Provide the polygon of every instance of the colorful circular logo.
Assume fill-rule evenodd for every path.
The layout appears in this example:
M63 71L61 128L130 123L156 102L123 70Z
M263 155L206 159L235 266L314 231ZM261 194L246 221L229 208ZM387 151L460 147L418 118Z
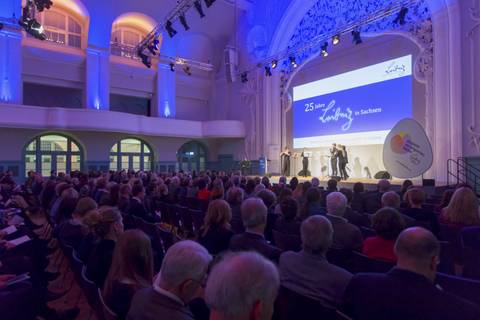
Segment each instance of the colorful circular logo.
M408 151L405 147L405 146L409 141L410 143L410 137L407 133L403 132L400 132L392 138L390 142L391 147L392 151L398 154L404 154L408 152Z

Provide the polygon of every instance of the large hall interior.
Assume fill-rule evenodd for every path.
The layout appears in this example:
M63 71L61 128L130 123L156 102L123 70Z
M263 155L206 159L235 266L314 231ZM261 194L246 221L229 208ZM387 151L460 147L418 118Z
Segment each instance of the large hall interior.
M480 0L0 0L0 319L5 320L87 319L92 320L270 320L377 320L480 319Z

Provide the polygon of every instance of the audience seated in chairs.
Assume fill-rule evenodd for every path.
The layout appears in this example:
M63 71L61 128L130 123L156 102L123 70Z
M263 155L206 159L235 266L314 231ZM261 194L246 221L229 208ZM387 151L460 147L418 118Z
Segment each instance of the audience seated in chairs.
M248 198L243 203L241 209L243 224L246 229L245 233L234 235L230 241L229 249L233 251L256 251L274 262L278 262L281 250L267 243L264 234L267 216L267 208L264 203L260 198Z
M128 214L141 218L146 221L152 223L159 222L159 217L148 212L144 203L145 197L145 189L141 183L136 183L132 188L132 198L129 203L129 206L127 210Z
M227 192L227 197L226 199L230 206L232 214L231 224L232 230L235 234L242 233L245 231L242 220L241 211L241 206L244 199L244 192L242 188L236 187L231 187Z
M345 289L352 276L349 272L328 262L326 258L326 253L332 244L334 231L332 226L329 220L322 216L312 216L303 221L301 227L302 251L298 252L287 251L281 255L279 263L279 269L282 286L299 294L317 301L326 308L335 310L340 306Z
M405 223L402 217L398 211L389 207L380 209L373 217L372 222L373 229L376 231L376 236L367 238L364 242L363 249L364 254L373 259L378 259L390 262L396 262L397 258L394 252L394 248L395 242L398 236L405 228Z
M150 287L152 283L153 275L153 254L150 239L146 234L139 230L134 229L125 231L119 238L114 250L112 263L103 288L103 297L107 306L117 315L118 319L125 319L134 295L139 289Z
M277 269L275 265L257 253L251 252L246 252L228 255L214 267L208 279L205 291L205 296L207 304L211 310L211 319L218 320L262 320L271 319L273 312L273 307L279 286L279 277Z
M150 320L159 319L160 315L162 319L183 320L193 320L194 318L190 310L186 305L197 297L202 295L202 286L204 285L209 265L212 260L211 256L204 247L193 241L186 240L177 243L170 247L165 256L160 271L154 280L153 287L148 287L137 291L134 297L129 311L127 317L130 320Z
M440 245L434 235L428 230L418 227L404 230L399 236L395 245L395 252L398 259L397 266L385 274L368 273L354 275L346 290L344 300L346 312L355 319L389 319L393 320L400 319L418 320L463 319L478 319L480 315L479 307L453 295L444 292L434 285L439 255Z
M365 192L365 188L364 184L360 182L356 182L353 186L352 192L353 190L353 192L351 204L352 209L360 213L365 213L365 196L366 196Z
M378 182L377 188L378 188L376 192L366 194L365 199L365 211L370 214L374 213L380 209L382 205L382 197L385 193L390 191L391 185L389 180L383 179Z
M294 198L290 197L285 199L279 204L281 211L280 217L276 219L274 230L285 234L289 234L300 235L300 228L301 222L298 218L298 203Z
M363 213L363 211L358 212L356 211L352 208L353 192L352 190L345 188L341 188L340 191L347 199L347 204L344 216L350 223L355 225L359 227L370 227L371 225L370 218L368 214Z
M448 224L460 227L469 226L480 226L480 217L479 200L471 188L465 187L459 187L454 193L448 206L443 209L440 216L440 222L444 224Z
M216 255L228 249L230 240L234 234L230 227L231 215L231 209L228 203L223 200L218 199L210 202L205 218L203 227L199 231L198 239L199 243L205 247L211 255Z
M400 197L397 192L391 191L384 193L381 198L381 207L383 208L388 207L393 208L399 211L400 213L401 201ZM407 227L414 226L415 226L415 219L412 218L406 215L402 214L402 216L404 219Z
M321 200L322 196L322 193L320 189L315 187L310 187L306 192L305 197L305 201L301 209L299 217L303 220L313 215L326 215L326 210L322 206Z
M118 238L123 231L123 226L121 213L118 209L111 207L102 207L97 214L97 212L92 212L88 217L89 221L88 224L93 230L96 236L100 239L89 256L87 265L86 274L87 278L94 282L99 288L102 288L109 271L112 262L113 254Z
M343 194L339 192L332 192L327 197L327 217L332 224L334 232L333 244L332 247L336 249L343 249L360 251L363 244L363 238L360 229L356 226L348 222L343 216L346 210L347 200Z

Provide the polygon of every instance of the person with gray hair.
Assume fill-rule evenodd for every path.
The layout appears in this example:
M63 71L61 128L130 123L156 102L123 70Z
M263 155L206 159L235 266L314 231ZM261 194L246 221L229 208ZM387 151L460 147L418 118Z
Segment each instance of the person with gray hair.
M317 177L313 177L311 180L312 187L318 187L316 188L320 187L320 181Z
M404 230L399 236L395 245L395 252L398 258L396 267L385 274L378 274L374 273L358 274L353 277L346 290L345 297L345 311L355 319L411 319L416 320L479 319L480 311L479 307L456 296L445 292L434 283L439 260L440 244L434 235L428 230L418 227L414 227Z
M361 250L363 243L363 238L360 229L356 226L348 222L349 221L343 217L347 206L347 198L341 192L332 192L326 197L327 213L327 217L332 224L334 232L333 248L338 249L354 250L359 251Z
M241 210L243 224L246 229L244 233L238 234L232 237L230 241L230 250L235 251L256 251L272 261L277 262L281 252L279 249L269 244L266 240L264 234L267 221L267 208L261 198L249 198L242 203Z
M384 208L388 207L396 209L400 212L401 200L399 194L393 191L389 191L384 193L381 197L381 207ZM401 214L407 227L412 226L415 224L415 219L406 215L402 213Z
M333 309L337 309L341 304L344 292L352 276L349 272L328 262L326 258L326 254L333 242L333 237L334 233L332 225L328 219L322 216L312 216L303 221L301 227L302 251L298 252L289 251L282 254L279 263L279 268L282 286L301 295L320 302L326 308Z
M368 193L365 198L365 211L370 214L372 214L379 210L381 208L381 204L382 198L384 194L390 191L391 184L390 184L389 180L383 179L378 181L377 187L377 191L372 193Z
M273 314L273 307L279 287L279 277L277 269L274 264L255 252L246 252L228 255L214 267L208 279L205 291L205 300L211 311L210 319L221 320L270 320Z
M179 242L170 247L163 260L160 272L156 277L152 287L142 289L137 292L134 297L128 314L126 319L133 320L137 319L146 320L151 320L159 318L173 320L194 320L193 316L186 305L191 301L201 295L202 287L205 281L209 265L212 260L212 257L205 248L195 242L186 240Z

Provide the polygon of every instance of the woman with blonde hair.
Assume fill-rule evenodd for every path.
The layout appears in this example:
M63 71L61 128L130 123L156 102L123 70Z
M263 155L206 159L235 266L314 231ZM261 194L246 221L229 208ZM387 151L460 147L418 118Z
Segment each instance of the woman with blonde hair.
M210 254L215 255L228 249L230 239L234 234L231 228L230 223L232 216L230 205L226 201L219 199L210 202L204 221L204 225L199 231L199 243L203 245L208 250Z
M456 190L453 195L448 206L442 210L440 217L440 223L451 224L459 226L465 226L480 225L480 219L479 200L473 190L468 187L461 187Z
M113 260L103 290L103 296L106 304L112 311L116 313L119 319L125 319L129 309L133 297L137 291L151 285L153 277L153 256L150 238L143 232L137 229L125 231L119 238L113 254Z

